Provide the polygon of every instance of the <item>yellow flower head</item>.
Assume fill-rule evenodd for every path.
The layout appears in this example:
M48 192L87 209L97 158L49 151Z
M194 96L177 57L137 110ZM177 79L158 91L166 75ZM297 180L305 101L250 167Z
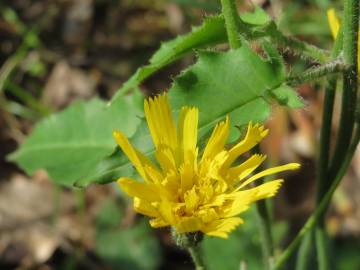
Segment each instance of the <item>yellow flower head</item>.
M258 173L252 174L257 167L266 159L265 155L254 154L240 165L236 163L239 156L248 151L260 142L268 132L263 126L249 124L245 138L230 149L225 149L230 124L228 116L224 121L217 124L212 133L205 148L200 157L197 145L198 111L197 107L183 107L180 111L177 128L172 115L166 94L145 101L144 108L148 125L155 148L155 154L158 164L152 162L130 144L127 138L119 131L114 131L114 136L118 144L130 160L145 182L139 182L126 177L120 178L118 182L123 191L134 198L134 208L137 212L151 217L150 225L155 228L167 226L173 226L178 233L194 232L200 231L208 235L227 238L229 232L244 221L237 215L247 210L252 202L274 196L282 183L282 179L274 180L255 187L250 184L259 178L286 170L291 170L299 168L299 164L293 163L268 169Z
M332 9L328 9L327 12L328 21L332 35L333 39L335 40L340 29L340 21L335 12L335 9L331 8ZM360 54L358 54L358 76L360 76ZM360 52L360 36L359 34L358 41L358 49Z

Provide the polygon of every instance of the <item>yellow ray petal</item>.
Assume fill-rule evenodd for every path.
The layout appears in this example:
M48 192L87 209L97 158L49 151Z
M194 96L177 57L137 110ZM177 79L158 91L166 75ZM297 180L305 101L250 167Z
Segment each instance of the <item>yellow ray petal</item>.
M228 238L228 234L233 230L239 225L243 223L242 219L238 217L230 217L232 218L220 219L212 222L212 223L205 225L203 229L202 227L202 232L210 236L215 236L223 238Z
M226 161L227 160L229 155L228 151L223 150L214 156L211 160L210 165L208 169L206 174L214 179L221 180L219 181L224 181L223 177L221 173L221 169L223 165ZM202 168L201 168L202 170L204 169Z
M134 200L134 210L139 213L152 217L157 217L158 215L156 208L155 208L148 202L137 197L135 197Z
M183 152L182 160L191 163L195 161L196 156L195 156L197 140L198 115L198 109L194 107L190 108L186 107L182 109L179 121L179 133L182 135L180 143L182 152Z
M176 201L177 199L178 192L181 184L180 181L178 174L175 173L175 171L169 171L166 175L165 179L161 183L164 188L169 196L166 197L171 201Z
M151 202L157 201L161 199L160 198L158 191L155 186L154 184L141 183L129 178L123 177L118 180L118 183L121 189L130 196L133 197L137 197L146 201Z
M266 159L266 155L260 155L256 154L254 155L253 155L248 159L246 161L235 167L233 167L228 170L228 174L226 178L229 183L230 184L234 184L239 181L240 181L246 177L251 173Z
M256 194L255 199L258 200L269 198L275 196L281 186L283 182L283 179L276 179L278 180L273 180L258 186L252 189L256 190Z
M277 192L283 182L283 179L278 179L276 180L272 180L266 183L260 185L253 188L248 189L239 191L235 191L226 195L226 199L229 200L239 200L246 201L249 203L251 203L258 200L268 198L274 196Z
M117 143L119 146L135 167L138 172L143 179L148 182L149 180L145 172L143 164L144 163L148 164L149 166L153 166L149 160L132 146L128 140L122 133L118 131L114 131L113 134Z
M327 10L327 15L328 21L333 38L336 39L338 32L340 28L340 22L337 16L336 17L335 9L332 8Z
M159 212L161 217L165 222L170 224L173 225L175 224L175 219L173 211L173 206L171 202L165 198L163 198L163 199L157 206L157 208Z
M164 177L163 177L162 173L155 168L156 167L145 165L144 168L146 173L153 183L158 184L156 185L160 184Z
M155 147L157 148L159 144L164 144L170 147L175 151L177 144L177 137L175 125L174 120L172 116L170 107L168 101L167 95L163 94L156 97L152 99L144 100L144 110L148 125Z
M229 117L227 116L225 121L223 121L217 124L213 131L211 136L208 141L203 154L202 159L203 160L207 159L207 158L211 159L212 158L216 155L223 150L229 134L229 128L230 126L229 121Z
M151 227L156 228L165 227L170 225L171 224L167 222L160 217L152 219L148 222L150 223Z
M254 127L250 121L245 138L229 150L229 156L227 160L223 165L223 169L227 169L240 155L248 151L254 147L256 145L267 135L269 129L265 129L263 125L255 124Z
M245 181L235 190L238 190L244 187L250 183L256 180L265 176L288 170L295 170L300 168L300 164L296 163L290 163L288 164L271 168L267 169L256 174Z
M213 222L215 220L219 219L219 215L218 214L215 210L214 208L205 208L207 209L203 209L198 212L199 217L201 217L203 223L208 223L206 224Z
M200 198L199 197L197 194L195 187L195 185L191 190L187 191L184 196L184 200L186 209L186 213L191 215L197 207L199 203Z
M258 191L253 189L248 189L250 190L239 191L228 194L227 195L226 197L228 200L227 204L222 207L221 210L221 217L224 218L232 217L240 214L248 209L250 204L255 200L256 196L256 195Z
M164 145L159 145L159 146L156 150L155 154L156 158L160 165L161 169L162 169L164 174L165 174L170 171L175 171L177 170L177 166L175 157L173 152L168 146Z
M193 217L183 217L179 219L181 220L177 222L175 226L178 233L193 232L199 231L201 228L203 224L202 225L202 221L200 218L191 216Z
M193 166L191 164L187 163L183 163L180 168L179 171L181 183L181 191L183 195L186 191L187 191L192 188L194 184L193 180L194 176Z
M180 147L179 151L182 153L183 153L183 140L184 130L185 116L187 115L191 108L187 106L183 106L180 111L178 119L178 130L177 128L178 143Z

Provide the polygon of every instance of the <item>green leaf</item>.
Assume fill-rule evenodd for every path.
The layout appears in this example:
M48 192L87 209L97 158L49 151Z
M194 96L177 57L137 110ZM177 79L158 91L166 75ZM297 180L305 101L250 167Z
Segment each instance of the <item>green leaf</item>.
M282 75L277 72L279 68L275 66L270 62L263 59L244 45L239 49L230 51L225 53L205 52L200 52L198 62L180 76L176 78L170 92L169 96L174 110L178 110L185 105L198 107L200 112L200 120L199 125L200 133L208 129L229 114L232 128L231 133L233 135L230 140L236 139L238 131L236 126L246 125L249 121L260 122L266 119L270 111L270 106L266 100L266 96L268 91L279 86L284 79Z
M280 105L289 107L294 109L303 108L305 104L303 100L297 93L294 89L284 84L279 87L269 92L269 93Z
M255 8L254 12L250 12L242 13L240 14L240 18L246 23L254 25L263 25L268 23L271 21L271 17L260 7L259 6L255 6Z
M176 38L167 42L164 42L156 53L152 57L149 64L138 69L134 75L127 81L123 85L114 96L112 100L114 101L128 91L137 87L146 79L150 76L164 67L177 60L186 54L198 48L202 48L206 46L223 42L226 42L227 38L224 22L224 19L220 16L206 17L202 26L194 27L190 33Z
M197 106L200 112L199 135L200 141L205 139L213 126L227 115L230 115L231 131L229 143L240 137L240 130L247 125L249 121L262 122L270 115L270 105L268 99L269 91L281 85L284 79L282 73L278 72L280 68L270 61L264 60L248 48L244 46L239 49L223 53L211 52L200 52L198 62L176 78L168 94L175 115L183 106ZM132 167L127 158L119 150L98 164L90 174L76 183L77 186L85 186L91 183L106 183L114 181L123 176L130 176L132 172ZM140 151L150 157L154 151L145 120L143 121L134 135L131 139L131 143Z
M89 171L104 158L112 153L116 145L112 135L113 129L120 129L128 136L132 136L135 132L140 121L137 116L138 112L129 99L122 98L109 107L102 101L94 99L89 102L79 102L74 104L64 111L49 117L39 123L27 139L16 152L10 155L9 159L17 162L17 164L29 174L33 174L37 169L46 169L52 179L59 184L72 185L78 180L87 175Z
M132 177L134 173L134 170L132 165L127 158L117 146L115 150L110 156L105 158L101 161L91 170L89 170L88 174L84 177L75 182L75 186L80 187L85 187L92 183L104 184L118 180L122 176ZM149 156L154 152L154 150L150 135L148 130L146 121L143 119L138 127L137 132L131 137L130 141L133 146Z

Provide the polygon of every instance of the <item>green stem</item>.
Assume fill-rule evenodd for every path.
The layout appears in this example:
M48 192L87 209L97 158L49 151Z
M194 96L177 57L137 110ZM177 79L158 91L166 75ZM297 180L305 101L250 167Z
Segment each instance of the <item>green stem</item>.
M24 42L17 50L14 55L8 58L1 68L0 71L0 92L2 91L8 78L12 72L20 63L25 57L27 55L28 47L26 43Z
M20 100L26 105L32 109L35 110L43 116L47 116L50 114L51 110L40 102L30 94L24 89L18 85L14 83L8 79L7 81L6 79L4 90L12 94Z
M288 258L295 252L302 240L305 235L315 227L318 223L321 218L326 211L333 195L341 180L345 174L350 164L358 144L360 140L360 126L358 126L356 130L352 144L350 145L349 150L346 155L340 168L336 175L335 179L330 188L323 198L313 214L309 217L307 221L290 245L289 245L276 262L272 270L281 270Z
M318 269L321 270L327 270L331 269L329 262L330 261L330 257L328 257L329 251L329 246L327 234L325 229L321 226L317 226L316 231L315 229L316 245L318 261Z
M326 75L331 74L342 72L346 69L346 67L342 61L338 59L333 61L332 61L322 65L312 68L311 68L300 74L293 76L289 77L287 80L288 84L293 85L297 85L303 83L307 81L312 81L316 79Z
M297 252L297 257L295 270L308 270L309 268L310 260L312 257L311 255L313 251L313 234L311 230L310 232L305 235L301 242L298 253Z
M204 264L199 245L188 246L187 248L192 258L195 265L195 269L198 270L205 270L205 264Z
M221 0L222 9L222 13L224 17L226 29L230 46L233 49L239 48L241 46L241 42L239 38L239 27L241 22L237 12L236 2L233 0Z
M329 162L330 158L331 130L333 114L333 110L336 91L337 83L337 76L329 76L328 78L324 96L324 101L322 119L322 124L320 134L320 146L317 163L316 186L317 184L316 204L319 205L323 197L330 187L331 183L328 173ZM315 237L317 253L317 260L320 268L328 264L327 260L330 256L325 254L328 250L326 241L325 240L326 236L325 232L320 238L317 231ZM331 58L334 59L339 56L342 48L343 40L343 32L341 27L338 34L331 52ZM323 228L324 219L320 217L319 223ZM311 252L311 247L308 247L307 253L309 258ZM304 255L302 259L306 260Z
M315 60L321 63L325 63L329 57L329 53L325 50L319 48L311 44L302 41L292 37L288 37L274 27L272 27L272 31L270 31L271 38L282 47L305 59L310 60Z
M21 21L18 21L17 24L23 33L23 39L21 45L17 49L15 53L7 59L5 63L1 66L0 71L0 92L2 91L7 80L10 75L26 56L29 50L33 47L37 40L38 29L35 25L28 29L27 29ZM15 12L13 10L9 9L11 12Z
M337 140L332 160L329 167L329 154L331 130L332 110L334 99L336 86L336 82L335 78L329 79L329 87L331 91L327 91L325 95L325 103L330 102L329 106L325 106L323 116L323 125L321 135L321 140L319 160L319 166L317 178L317 203L318 205L335 180L333 176L337 173L341 165L343 159L347 154L351 141L355 119L356 106L357 78L357 61L359 5L358 0L344 0L344 21L340 32L340 36L336 41L333 50L333 56L337 55L341 48L339 44L338 40L342 39L344 64L348 67L343 71L343 88L341 113ZM328 241L324 223L324 213L319 219L319 224L316 230L316 244L319 270L324 270L330 268L329 259L329 252ZM329 110L331 104L331 111Z
M328 189L327 183L324 181L328 179L327 175L328 163L329 163L330 147L331 129L332 123L333 109L337 82L336 77L333 76L329 78L325 91L324 101L324 105L322 117L322 124L320 134L320 146L318 158L317 175L316 174L317 186L317 203L320 203L321 199Z
M205 264L202 255L200 248L200 245L199 245L203 238L203 234L201 232L187 233L177 233L175 229L173 227L172 231L172 235L177 245L182 248L187 250L190 254L195 266L195 270L206 270Z
M329 76L327 82L325 90L324 99L322 119L322 124L320 134L320 146L318 158L317 163L317 173L316 177L317 189L317 204L320 203L321 199L326 192L329 186L326 182L328 178L327 172L329 164L330 151L331 131L333 112L334 103L336 91L337 81L337 76ZM334 59L339 56L342 48L343 38L343 32L341 27L335 41L331 54L331 58Z
M359 20L359 4L358 0L344 0L343 37L343 56L345 65L349 67L343 74L343 88L341 112L338 136L337 141L329 171L329 175L334 175L339 168L342 160L344 157L348 149L353 131L355 117L357 89L358 76L357 75L358 34Z
M329 188L328 183L328 175L327 173L330 153L331 131L334 104L337 82L337 77L333 75L328 77L327 84L325 87L324 100L322 118L322 122L320 134L320 145L317 163L317 172L316 176L317 194L316 193L317 204L319 204ZM308 236L304 238L299 251L299 255L297 258L297 270L304 270L308 269L309 259L311 257L312 251L313 237ZM342 29L340 29L331 52L331 59L334 59L339 56L342 48L343 38ZM322 256L318 258L319 264L323 265L324 263L320 261L327 256ZM319 243L320 238L315 238L318 247L324 242ZM323 223L321 219L319 223Z

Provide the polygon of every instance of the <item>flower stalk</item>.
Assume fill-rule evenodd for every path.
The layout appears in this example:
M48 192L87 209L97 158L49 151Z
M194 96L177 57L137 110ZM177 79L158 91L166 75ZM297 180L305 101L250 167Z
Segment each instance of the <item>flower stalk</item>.
M200 248L200 242L201 242L203 238L203 234L200 232L190 233L186 233L178 234L173 228L173 236L177 245L182 248L187 250L189 253L194 263L195 267L196 270L206 270L205 264L203 258Z

